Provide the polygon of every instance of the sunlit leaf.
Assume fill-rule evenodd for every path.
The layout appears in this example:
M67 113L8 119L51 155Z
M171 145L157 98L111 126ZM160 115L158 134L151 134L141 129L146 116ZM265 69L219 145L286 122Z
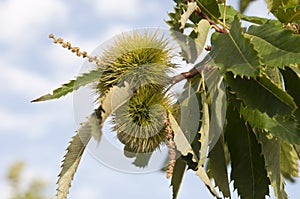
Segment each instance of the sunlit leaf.
M132 94L132 91L129 84L126 82L124 82L124 87L113 86L106 94L106 95L101 96L99 100L101 104L100 105L100 110L99 117L101 118L100 129L101 130L102 130L103 125L107 118L119 108L126 103L127 103ZM93 133L93 137L98 141L98 135L96 134L101 134L101 131L100 131L97 133L97 131L95 136Z
M56 89L51 93L44 95L36 99L31 101L32 102L46 101L47 100L57 99L80 88L81 87L96 81L100 79L99 78L102 72L102 70L98 69L94 70L91 70L90 72L82 74L83 75L79 76L74 80L69 81L68 83L64 84L60 87Z
M261 155L261 147L257 140L255 135L251 128L247 125L243 119L239 114L238 110L234 108L233 104L229 104L231 105L227 108L227 125L225 131L225 139L228 145L229 150L231 158L231 179L234 180L234 188L236 188L241 198L249 198L253 199L260 198L265 198L265 196L269 194L269 189L268 187L270 183L265 168L265 164L264 159Z
M299 170L298 157L297 153L292 145L285 142L281 142L280 152L281 158L280 165L281 171L285 178L286 178L292 181L294 180L293 177L298 177Z
M196 57L195 61L202 52L205 46L206 42L210 29L210 24L207 20L203 19L197 24L197 25L195 29L196 33L197 31L197 36L195 40L196 52L197 52Z
M169 114L169 116L171 127L174 133L174 140L177 150L180 151L183 156L188 156L186 155L191 154L193 157L193 161L196 162L198 161L198 159L193 150L191 146L191 145L183 132L181 128L175 119L172 114Z
M173 194L173 199L176 199L178 195L178 194L181 184L184 174L186 167L186 162L182 160L181 156L180 158L177 159L175 164L171 181L171 183Z
M217 192L216 191L214 187L209 179L209 176L208 178L207 174L202 166L199 166L196 172L196 176L197 174L200 178L205 184L209 190L216 198L221 199Z
M67 153L64 157L63 163L61 167L62 168L59 177L57 184L58 184L57 193L57 199L66 199L69 192L69 189L71 185L71 181L72 181L79 164L84 151L86 146L88 143L92 135L92 131L96 129L99 129L94 127L95 123L94 122L90 123L90 121L97 120L97 117L95 113L89 117L87 122L83 123L75 136L73 136L67 149ZM97 126L100 122L96 124Z
M275 196L278 199L286 199L288 198L287 194L284 189L284 187L285 183L282 174L281 176L280 163L280 141L276 138L274 137L268 138L267 134L263 132L258 132L258 137L262 147L262 154L265 160L266 169L272 186L274 190Z
M253 46L250 42L250 38L245 38L242 32L241 25L239 21L238 17L235 17L234 21L228 34L220 33L214 33L212 39L212 50L211 55L213 58L214 63L218 66L222 73L226 73L227 71L231 71L235 75L250 77L254 77L259 75L260 71L260 61L256 51L255 51Z
M247 32L247 37L251 39L251 42L254 46L262 60L265 65L272 67L276 66L282 68L285 66L288 66L292 64L296 64L300 63L300 45L298 45L300 42L300 35L293 34L293 31L289 30L282 29L277 23L271 21L261 26L251 26Z
M187 6L187 10L183 12L183 14L181 16L180 21L180 25L181 23L180 29L183 29L190 16L195 10L197 6L196 2L188 2Z

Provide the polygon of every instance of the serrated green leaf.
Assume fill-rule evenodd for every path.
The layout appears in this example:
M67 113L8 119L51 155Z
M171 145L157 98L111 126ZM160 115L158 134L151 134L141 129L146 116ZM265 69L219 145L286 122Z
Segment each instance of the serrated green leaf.
M226 73L227 71L231 71L235 75L250 77L255 77L259 75L260 71L260 61L256 51L254 49L253 44L250 43L250 39L244 37L238 17L235 17L234 21L228 34L220 33L214 33L212 39L212 50L210 54L212 57L214 62L218 67L222 73Z
M99 129L94 127L95 123L89 121L93 121L98 119L95 113L89 117L87 122L83 123L75 136L73 136L67 149L67 153L64 157L63 163L61 167L62 168L57 183L58 186L57 191L57 199L66 199L69 192L69 189L71 185L71 181L72 181L79 164L84 151L86 146L88 143L92 135L92 131ZM101 122L99 122L95 125L97 125Z
M209 159L210 163L208 167L208 169L210 174L214 179L216 185L223 194L224 197L229 197L230 199L230 192L228 179L227 166L225 155L224 146L224 140L223 135L220 135L220 136L217 142L211 150L209 154Z
M241 98L245 104L251 106L251 108L260 110L261 112L265 112L271 117L277 114L284 115L289 115L295 110L296 106L294 101L292 97L266 77L263 75L254 79L252 78L248 79L242 78L238 76L235 79L231 73L227 73L225 78L226 82L239 98Z
M258 110L254 110L248 107L241 107L240 112L243 116L246 121L253 127L251 128L256 128L270 132L273 135L277 137L290 143L299 144L300 144L300 132L296 125L295 121L291 119L281 117L277 115L278 116L271 117L269 116L265 113L263 113Z
M210 18L216 21L218 21L219 16L220 18L220 13L217 1L215 0L196 0L196 1L202 12L206 13Z
M273 12L274 11L278 9L278 7L283 6L291 6L299 4L300 2L299 0L266 0L266 1L269 11Z
M180 25L181 23L180 29L184 29L185 27L185 25L191 15L195 10L197 6L196 2L188 2L187 5L187 10L183 12L183 14L181 16L180 21Z
M285 178L289 179L289 180L293 181L293 177L298 177L299 170L298 157L297 153L292 145L285 142L281 142L280 149L280 155L281 159L280 164L281 171Z
M183 156L188 156L186 155L190 154L193 156L192 159L194 162L198 162L198 159L191 146L191 145L183 132L181 128L177 122L172 114L169 114L169 116L171 127L174 133L174 142L178 151L180 151Z
M293 31L284 29L274 22L270 21L263 25L259 26L251 26L247 32L247 37L251 39L251 42L254 46L258 53L261 58L262 62L266 65L272 67L276 66L282 68L285 66L287 66L300 63L300 45L298 45L300 42L300 35L293 34Z
M233 8L233 7L228 5L227 7L226 5L226 17L225 15L226 24L231 24L234 20L235 16L237 16L242 20L257 24L262 24L266 23L269 19L261 17L255 16L249 16L242 14L238 11ZM223 17L224 9L224 5L219 5L219 8L221 13L221 17L223 20L224 16Z
M91 70L90 72L82 74L83 75L79 76L74 80L69 81L69 82L64 84L60 87L56 89L51 93L44 95L36 99L31 101L32 102L37 102L50 100L55 99L57 99L70 93L80 88L81 87L96 81L100 79L99 78L102 72L100 69L95 69L97 70Z
M258 142L254 133L239 114L238 110L234 109L232 102L227 108L227 124L224 135L227 143L231 158L231 179L234 180L234 188L236 188L241 198L250 198L252 199L265 198L265 196L269 194L269 190L268 186L270 183L267 177L267 173L265 169L265 164L264 159L261 155L261 147Z
M288 198L287 194L284 189L284 184L285 184L282 174L281 176L280 163L280 142L277 138L273 137L274 138L268 138L267 134L262 132L258 132L257 134L262 147L262 154L265 160L266 169L272 186L274 190L275 196L278 199L286 199Z
M180 156L176 161L174 168L172 177L171 182L172 189L173 195L173 197L171 198L176 199L178 195L178 194L181 184L184 174L186 167L186 163Z
M202 166L198 165L198 168L196 172L196 175L200 177L200 179L204 182L208 189L211 193L214 196L219 199L221 199L217 192L216 191L214 187L209 179L209 176L208 178L207 174Z
M288 23L295 22L300 20L300 5L295 5L291 7L285 7L281 6L276 9L273 13L278 19L280 21L283 23L287 24Z

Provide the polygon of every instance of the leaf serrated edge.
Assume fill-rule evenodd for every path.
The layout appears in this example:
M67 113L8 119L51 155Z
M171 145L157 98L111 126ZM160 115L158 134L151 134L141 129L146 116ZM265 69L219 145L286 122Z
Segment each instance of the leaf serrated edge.
M92 70L87 73L84 73L81 75L72 80L71 80L67 83L63 84L58 88L52 91L52 93L49 93L42 96L38 98L31 101L32 102L37 102L50 100L55 99L57 99L68 94L69 93L74 91L80 88L81 87L96 81L99 79L100 75L102 72L100 68L97 69L93 70Z

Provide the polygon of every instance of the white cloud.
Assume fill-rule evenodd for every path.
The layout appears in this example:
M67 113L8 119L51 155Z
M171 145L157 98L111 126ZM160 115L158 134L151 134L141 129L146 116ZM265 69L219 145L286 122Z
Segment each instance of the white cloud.
M45 92L44 88L51 88L51 83L40 76L39 75L32 72L28 72L31 70L25 70L20 68L22 67L17 67L11 64L3 59L0 58L0 81L1 79L0 90L3 92L10 93L10 92L18 94L25 97L31 97L39 93Z
M37 35L41 29L46 28L49 24L60 23L66 19L68 15L68 10L66 5L62 1L56 0L47 0L43 1L37 0L25 0L21 1L17 0L9 0L5 1L0 1L0 25L1 29L0 34L0 39L3 42L18 44L19 43L25 43L29 40L32 41Z
M131 18L136 17L139 15L140 11L139 1L137 0L100 0L95 2L96 4L97 13L101 16L105 16L109 17L113 15L120 17Z
M6 110L3 108L0 109L0 119L2 122L0 126L0 134L4 134L13 136L14 135L20 135L25 136L32 139L38 138L49 132L48 129L54 126L58 126L63 123L69 123L72 117L71 104L70 107L65 107L67 106L62 104L54 107L49 105L41 111L30 113L26 112L26 113L10 111ZM57 111L57 109L63 110L65 111Z

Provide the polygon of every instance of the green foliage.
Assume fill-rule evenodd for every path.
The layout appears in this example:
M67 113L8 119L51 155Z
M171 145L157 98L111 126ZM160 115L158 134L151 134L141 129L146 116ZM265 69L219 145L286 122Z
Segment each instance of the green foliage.
M33 101L42 101L58 98L91 83L98 96L99 107L81 127L71 141L67 151L58 183L58 196L62 199L67 197L71 181L75 173L86 145L92 137L101 144L102 126L110 115L113 122L113 128L117 133L117 137L124 145L124 155L128 158L135 158L133 164L141 168L146 167L154 151L165 144L176 151L178 157L176 161L171 158L168 172L172 174L171 184L173 192L173 199L177 198L186 168L194 170L215 198L231 197L227 167L231 165L230 178L241 199L265 198L269 193L269 187L273 188L276 199L288 199L285 189L285 179L292 181L298 176L298 162L300 155L300 96L299 92L300 82L300 38L299 34L300 9L298 0L267 0L268 9L277 18L272 20L256 16L247 16L242 13L253 0L240 0L240 13L223 0L199 0L193 1L175 0L174 12L169 13L170 20L166 21L169 26L173 37L180 47L183 62L195 64L193 69L173 77L168 77L168 72L178 66L172 62L173 55L166 39L155 34L137 32L125 34L115 40L113 44L107 47L97 63L96 69L80 76L54 91ZM183 94L179 97L171 96L167 90L184 78L180 77L185 77L189 79L185 85ZM205 48L209 53L200 63L197 59L203 53L206 42L211 41L211 48ZM242 26L242 20L252 24L248 29ZM215 190L217 186L220 193Z
M255 51L253 46L250 42L250 39L246 38L242 32L241 25L237 16L234 20L232 26L228 34L219 33L215 33L212 37L212 50L211 55L214 59L214 63L218 66L220 71L223 73L230 71L235 75L250 77L256 77L260 72L260 67L261 63L256 51ZM219 48L220 45L223 48Z
M267 176L264 159L261 155L261 146L258 142L256 137L253 131L250 126L246 124L243 118L239 113L235 106L230 104L228 107L227 115L227 123L224 135L225 135L225 139L228 144L228 146L231 158L231 179L234 180L234 188L236 188L241 198L250 198L254 199L259 198L265 198L265 195L269 195L269 190L268 186L270 182Z

